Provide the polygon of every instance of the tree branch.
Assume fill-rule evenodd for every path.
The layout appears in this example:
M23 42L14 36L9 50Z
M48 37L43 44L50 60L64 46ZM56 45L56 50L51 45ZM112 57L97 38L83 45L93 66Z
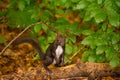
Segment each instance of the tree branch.
M28 26L20 33L13 39L6 45L8 46L5 46L5 47L0 53L1 56L5 51L13 42L14 41L19 37L26 31L31 27L38 24L41 24L43 22L38 22L33 24L32 24Z

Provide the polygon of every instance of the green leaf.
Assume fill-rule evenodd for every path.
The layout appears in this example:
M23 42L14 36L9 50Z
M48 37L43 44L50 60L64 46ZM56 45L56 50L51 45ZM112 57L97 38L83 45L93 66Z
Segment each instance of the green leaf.
M99 4L102 4L103 0L97 0L98 5Z
M18 8L22 11L24 10L25 6L25 1L23 0L19 0L18 4Z
M5 41L4 37L0 36L0 44L1 44Z
M37 33L41 30L42 24L38 24L34 26L34 31Z
M113 47L116 51L119 51L119 44L114 44Z
M39 43L45 45L47 41L46 41L46 37L45 36L41 36L38 39L40 43ZM46 41L46 42L45 41Z
M105 20L106 18L106 14L104 12L100 11L96 14L95 19L95 20L98 24L99 23Z
M107 29L107 33L112 33L114 31L114 27L109 28Z
M39 14L39 10L41 10L37 7L36 7L32 9L31 12L31 19L39 20L40 18L38 14Z
M92 36L89 36L87 37L83 40L81 44L88 45L89 45L93 44L94 40Z
M9 26L12 27L20 25L20 27L24 27L33 23L37 21L35 20L30 18L32 17L30 17L31 15L32 14L27 11L19 11L9 10L7 14L7 18L9 21Z
M120 60L118 56L116 54L114 55L113 56L113 57L111 61L110 60L110 65L111 67L115 67L120 64Z
M114 44L118 43L118 42L120 39L119 35L115 34L113 34L112 40L112 44Z
M92 3L94 3L96 1L94 0L86 0Z
M69 55L73 52L73 48L70 44L66 44L66 48L65 52L68 56Z
M71 0L64 0L61 2L65 3L62 5L66 6L64 7L68 9L70 6L71 8L72 2Z
M58 18L54 24L56 26L60 25L61 26L69 25L69 22L64 18Z
M106 47L105 54L107 61L111 60L112 58L114 53L114 49L111 47Z
M80 48L75 45L73 48L73 55L76 51L80 50L78 49Z
M95 56L96 58L95 50L91 49L90 49L86 51L82 54L82 61L84 62L89 61L90 62L94 62L96 60Z
M87 12L89 12L91 18L95 17L97 13L98 14L101 10L101 8L95 3L93 3L89 5L87 9Z
M56 29L60 32L65 33L66 29L70 26L70 23L64 18L59 18L55 21L54 25Z
M54 5L57 6L63 5L65 3L63 1L59 0L55 1L54 0ZM63 0L65 1L67 0Z
M42 13L41 18L42 21L49 21L51 19L51 15L52 15L50 11L46 10L45 9Z
M107 45L108 44L108 40L106 38L102 38L100 35L100 37L95 39L94 42L96 45L96 46Z
M99 10L100 12L100 9L97 4L93 3L92 3L89 5L88 6L86 10L86 12L84 18L85 21L89 21L94 17L95 17L98 12Z
M78 3L80 1L78 0L70 0L74 3Z
M86 11L84 18L85 21L90 21L92 19L92 15L91 17L90 12Z
M6 12L0 12L0 17L5 16Z
M65 12L63 10L59 9L57 9L56 12L56 14L63 14Z
M28 5L30 4L30 0L25 0Z
M91 55L88 57L88 61L91 62L95 62L96 60L95 55Z
M47 44L47 40L45 36L40 36L38 39L40 44L39 44L41 47L44 53L45 53L47 48L48 48L49 44Z
M115 8L114 6L116 5L111 1L113 0L105 0L104 5L105 3L105 8L108 15L108 17L110 24L116 27L119 27L120 23L120 17L118 13L116 12L118 12Z
M47 41L48 43L52 43L55 39L55 33L54 32L50 30L49 32L48 30L48 34Z
M76 41L76 36L74 35L70 35L70 39L74 44Z
M48 26L44 24L42 24L42 29L46 31L48 30Z
M105 31L107 27L107 24L105 22L102 26L102 30Z
M89 51L85 51L82 55L82 61L84 62L88 61L88 58L90 54Z
M82 33L84 35L90 35L94 33L94 31L92 30L83 30Z
M97 60L96 58L97 62L101 63L105 62L106 59L104 55L97 55Z
M77 35L81 34L81 28L80 30L78 26L80 25L76 22L74 23L70 26L67 28L69 29L71 34L76 34Z
M34 60L39 60L40 58L41 57L37 54L36 56L35 54Z
M77 5L75 8L76 9L83 9L89 5L89 3L85 0L81 0Z
M16 0L12 0L7 6L9 8L14 8L12 7L16 6Z
M119 14L118 14L114 11L108 16L109 18L109 22L110 20L111 25L118 27L119 27L120 23L120 18Z
M117 6L120 7L120 1L116 1Z
M96 54L98 55L99 54L103 54L106 48L105 46L98 46L96 50Z

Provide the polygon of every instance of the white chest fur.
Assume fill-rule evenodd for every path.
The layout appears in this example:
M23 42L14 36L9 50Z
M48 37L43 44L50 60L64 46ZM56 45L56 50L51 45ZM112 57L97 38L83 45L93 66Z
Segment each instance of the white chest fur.
M63 53L63 48L60 46L58 46L55 52L56 52L56 56L59 60L60 55Z
M63 48L60 46L58 46L55 52L56 54L56 58L59 60L60 55L63 53ZM56 64L56 60L54 58L53 63L54 64Z

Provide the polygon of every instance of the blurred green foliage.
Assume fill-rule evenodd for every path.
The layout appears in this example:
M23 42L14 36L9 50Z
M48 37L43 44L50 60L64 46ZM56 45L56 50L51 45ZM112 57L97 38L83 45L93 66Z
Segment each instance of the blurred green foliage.
M0 36L0 44L4 43L5 40L4 37Z
M79 48L81 46L76 46L75 44L77 40L76 36L84 35L85 37L82 41L82 45L87 47L83 54L82 53L82 58L83 62L89 61L90 62L108 62L113 67L117 66L120 62L120 57L119 59L120 51L120 43L119 45L120 37L120 32L118 31L119 32L115 31L120 27L120 0L56 0L11 0L10 4L8 4L8 8L7 11L0 12L0 16L6 15L9 22L8 26L11 27L15 27L20 24L20 28L22 27L26 28L25 27L33 23L35 23L41 21L46 23L48 25L42 24L36 25L32 28L33 34L33 36L38 36L38 34L41 30L45 32L47 34L44 36L39 36L38 38L43 49L45 51L49 44L50 43L55 39L55 32L61 33L65 35L66 37L66 56L64 57L69 57L69 56L74 54ZM81 27L82 21L81 23L77 22L71 23L65 18L64 17L60 17L56 18L55 15L61 15L63 14L67 16L72 12L75 15L80 15L80 17L84 20L85 24ZM95 25L94 29L91 29L91 25Z

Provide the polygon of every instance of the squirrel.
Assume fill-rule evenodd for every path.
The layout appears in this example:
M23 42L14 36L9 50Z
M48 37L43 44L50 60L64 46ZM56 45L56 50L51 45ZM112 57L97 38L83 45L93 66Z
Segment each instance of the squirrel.
M30 43L38 52L40 56L40 58L43 63L44 68L49 72L53 72L47 67L51 64L52 64L58 67L65 65L64 64L64 59L65 45L65 37L62 35L57 35L55 41L51 43L50 44L46 51L46 53L43 52L41 46L39 44L38 40L34 38L30 37L25 37L18 39L13 42L13 45L17 45L23 43Z

